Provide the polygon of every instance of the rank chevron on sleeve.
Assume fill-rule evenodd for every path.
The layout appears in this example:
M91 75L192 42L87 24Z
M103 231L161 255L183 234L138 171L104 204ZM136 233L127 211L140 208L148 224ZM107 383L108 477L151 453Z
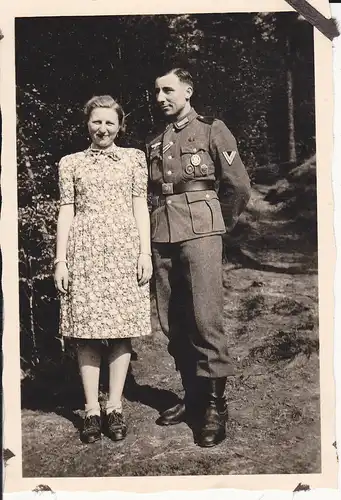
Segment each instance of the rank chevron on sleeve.
M236 151L232 151L228 152L227 151L223 151L222 153L228 164L231 165L236 155Z

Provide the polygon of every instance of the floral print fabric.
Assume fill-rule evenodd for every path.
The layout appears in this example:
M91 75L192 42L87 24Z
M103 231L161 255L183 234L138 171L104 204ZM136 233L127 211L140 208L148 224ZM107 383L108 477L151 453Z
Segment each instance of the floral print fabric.
M139 287L137 280L137 262L139 254L139 236L132 208L133 196L146 197L148 176L145 156L142 151L130 148L121 148L114 145L110 150L103 151L90 149L63 157L59 164L60 205L74 203L75 209L75 216L69 233L67 255L69 274L69 292L61 297L60 332L63 336L88 339L128 338L151 334L149 284Z

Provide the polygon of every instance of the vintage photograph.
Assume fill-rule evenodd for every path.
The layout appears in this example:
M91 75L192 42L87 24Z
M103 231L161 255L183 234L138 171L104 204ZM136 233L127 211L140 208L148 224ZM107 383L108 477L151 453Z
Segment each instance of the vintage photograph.
M223 13L36 17L15 18L15 49L17 128L18 246L20 321L22 478L301 474L321 474L319 334L314 43L313 26L296 12Z

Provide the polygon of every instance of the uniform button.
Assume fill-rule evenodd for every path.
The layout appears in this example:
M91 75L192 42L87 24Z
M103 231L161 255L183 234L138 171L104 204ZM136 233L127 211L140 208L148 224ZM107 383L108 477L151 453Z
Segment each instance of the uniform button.
M169 154L168 159L172 159L173 157L174 156L170 155Z
M167 200L167 204L169 205L173 202L171 200Z
M208 194L206 194L206 198L210 198L210 195Z
M193 148L193 152L196 153L197 152L197 148Z
M172 175L172 171L170 169L168 172L167 170L167 175Z

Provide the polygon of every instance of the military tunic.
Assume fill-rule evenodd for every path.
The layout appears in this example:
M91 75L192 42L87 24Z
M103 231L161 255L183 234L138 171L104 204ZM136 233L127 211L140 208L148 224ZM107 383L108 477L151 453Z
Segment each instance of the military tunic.
M192 108L188 115L167 127L164 132L153 139L147 146L147 153L149 173L149 186L152 199L151 232L158 312L162 329L169 339L168 349L180 371L185 386L195 388L195 376L223 377L231 373L228 351L228 337L223 327L222 242L222 235L234 227L250 196L250 183L248 175L239 155L235 139L222 121L201 116Z
M250 192L250 184L248 175L239 155L235 138L222 121L204 118L192 109L188 116L176 123L169 125L163 134L156 137L147 147L149 163L150 189L153 194L156 187L171 183L176 185L182 182L197 180L220 182L219 190L205 190L175 194L168 198L166 204L153 210L151 216L152 241L170 243L187 240L210 234L221 234L233 228L249 200ZM225 216L225 222L222 216L221 205Z

